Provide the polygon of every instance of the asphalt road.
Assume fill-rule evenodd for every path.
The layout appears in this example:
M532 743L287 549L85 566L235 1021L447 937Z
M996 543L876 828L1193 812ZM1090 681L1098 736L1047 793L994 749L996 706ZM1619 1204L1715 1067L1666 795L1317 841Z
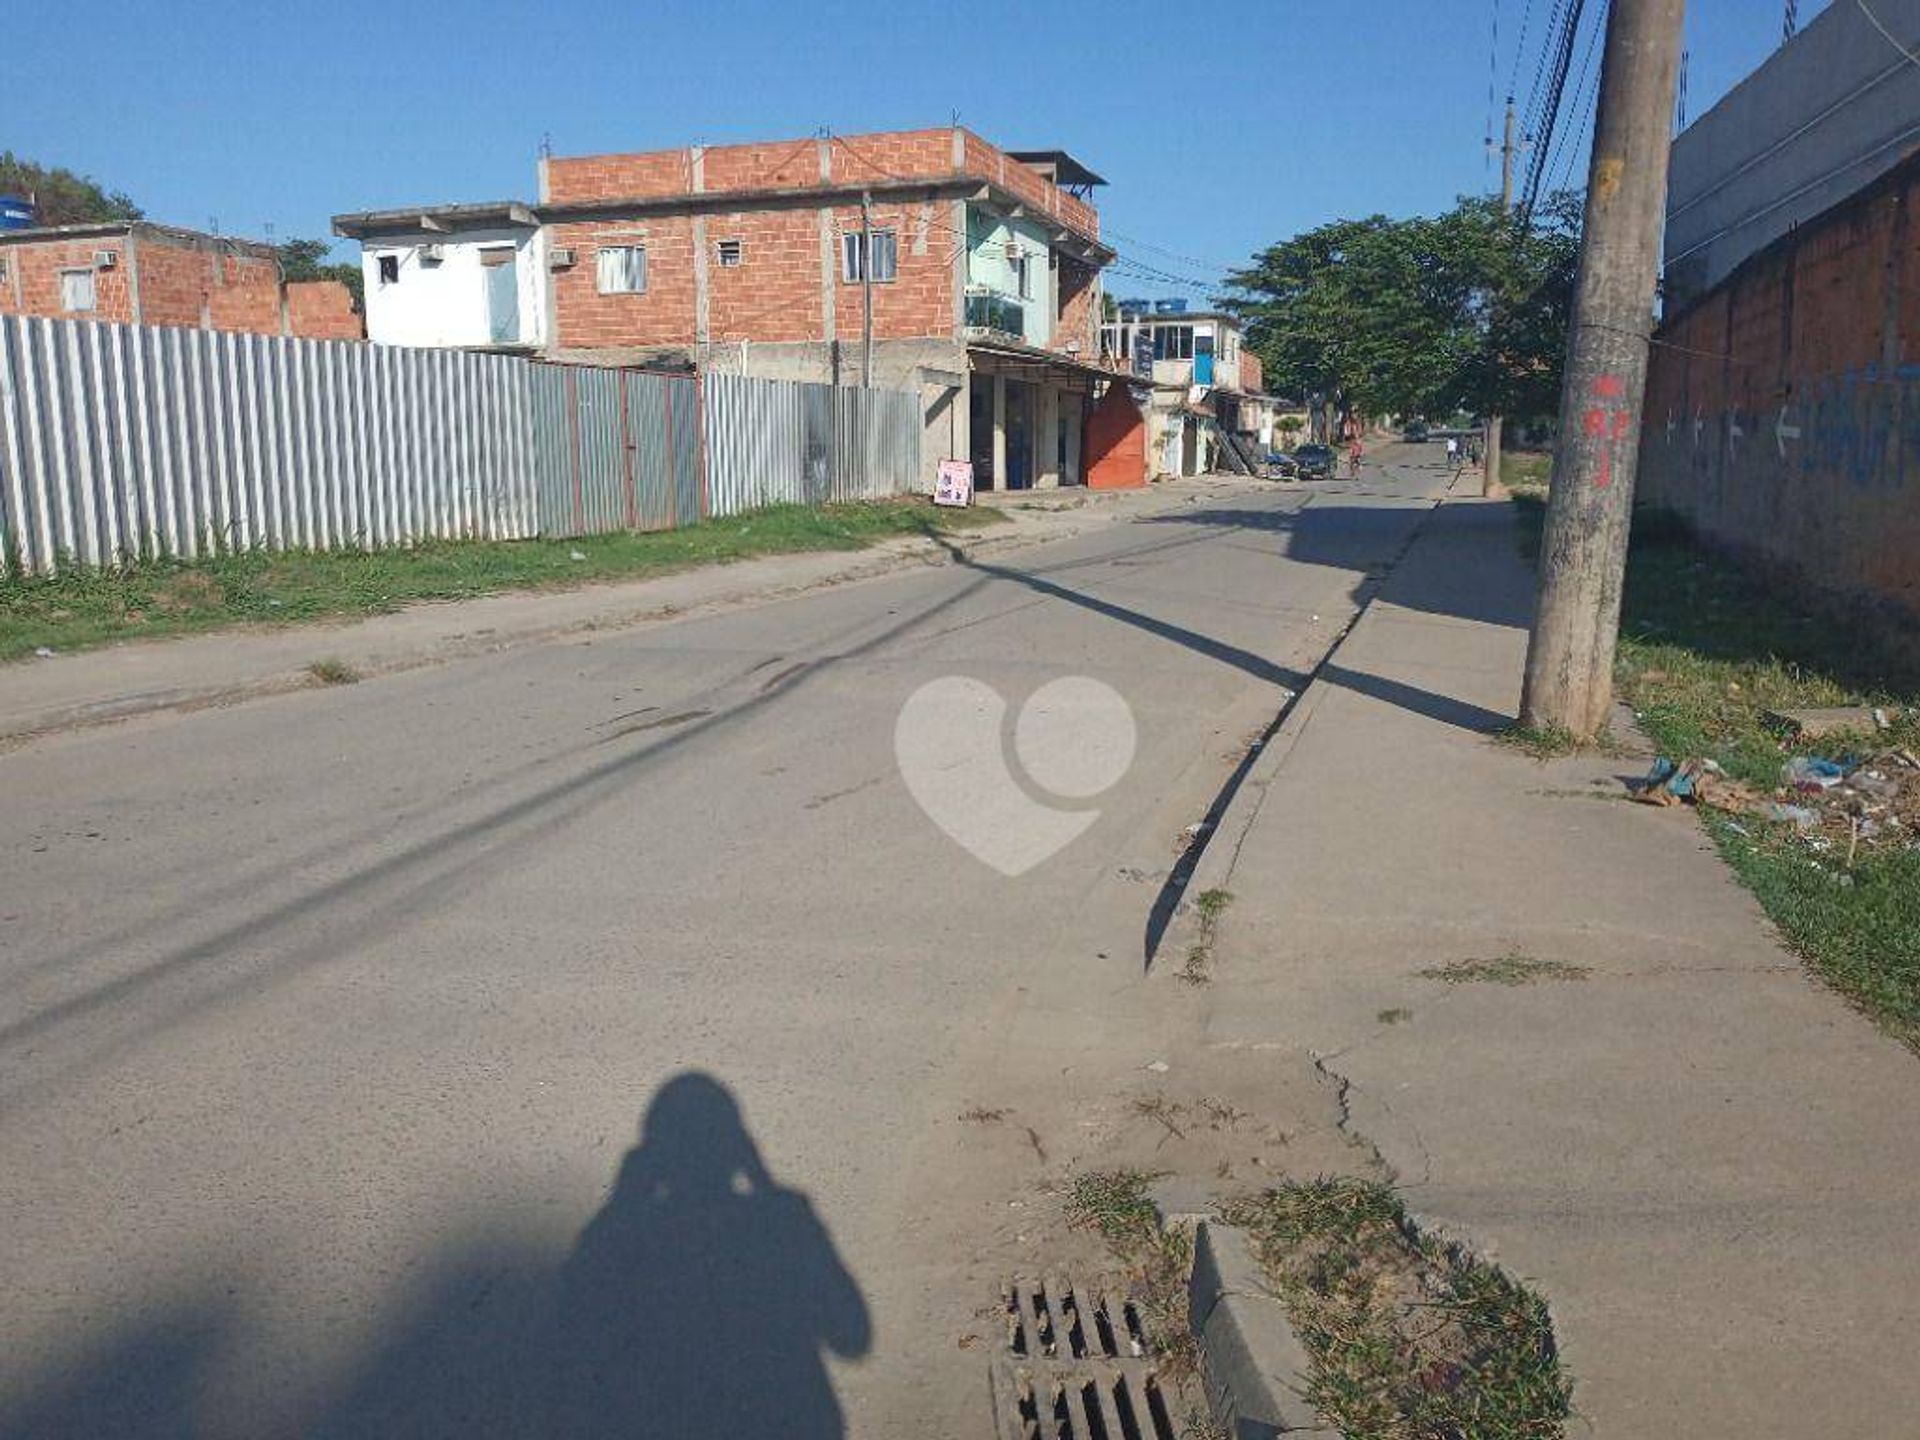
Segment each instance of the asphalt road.
M1389 449L1361 482L1254 488L992 561L934 568L697 620L538 646L342 687L45 739L0 758L0 1436L904 1434L978 1433L987 1424L981 1362L926 1318L992 1297L938 1294L966 1272L931 1214L962 1161L948 1139L955 1097L972 1093L981 1036L1015 1018L1029 995L1087 995L1078 1040L1098 1043L1101 996L1134 993L1171 848L1214 799L1242 750L1347 624L1366 574L1393 560L1446 479L1428 454ZM1057 852L1012 877L958 845L915 800L978 796L955 824L988 851L1037 814L1098 810ZM1013 716L1036 690L1074 676L1098 681L1123 700L1134 748L1097 687L1059 687L1006 749L1033 773L995 771L995 692Z

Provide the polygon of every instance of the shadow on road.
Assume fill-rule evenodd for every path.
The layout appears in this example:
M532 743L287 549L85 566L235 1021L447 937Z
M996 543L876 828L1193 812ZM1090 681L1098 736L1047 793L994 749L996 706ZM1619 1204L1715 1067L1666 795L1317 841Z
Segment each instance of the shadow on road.
M31 1399L0 1402L0 1440L61 1440L110 1435L138 1440L235 1433L422 1440L460 1435L606 1440L709 1435L777 1435L802 1440L838 1440L846 1431L824 1357L860 1358L872 1344L865 1299L807 1198L769 1175L730 1091L707 1073L688 1072L667 1081L654 1095L607 1199L557 1268L513 1242L465 1247L385 1330L362 1367L327 1388L305 1420L282 1415L240 1425L196 1411L234 1323L203 1304L147 1318L78 1362L46 1376Z

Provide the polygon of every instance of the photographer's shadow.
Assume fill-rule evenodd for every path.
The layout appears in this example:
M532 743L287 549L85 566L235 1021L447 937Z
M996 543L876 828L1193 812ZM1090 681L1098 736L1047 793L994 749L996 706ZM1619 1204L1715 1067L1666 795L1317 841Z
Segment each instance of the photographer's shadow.
M825 1358L865 1355L872 1340L866 1303L807 1198L770 1177L731 1093L709 1074L676 1075L656 1092L642 1119L639 1143L625 1155L610 1195L557 1268L504 1239L468 1244L441 1262L422 1296L376 1345L369 1363L328 1402L318 1422L296 1428L310 1440L439 1440L467 1435L534 1440L685 1440L708 1435L775 1435L802 1440L840 1440L845 1429Z
M837 1440L845 1431L822 1351L849 1358L867 1353L871 1330L865 1301L805 1196L772 1180L729 1092L710 1076L689 1072L658 1090L643 1120L640 1142L624 1159L612 1196L584 1230L559 1275L543 1408L548 1434L575 1437L770 1435Z

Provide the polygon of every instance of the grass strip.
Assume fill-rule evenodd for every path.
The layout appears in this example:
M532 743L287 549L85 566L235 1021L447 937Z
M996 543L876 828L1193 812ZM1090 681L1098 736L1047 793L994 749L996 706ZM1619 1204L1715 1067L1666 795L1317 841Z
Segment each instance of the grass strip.
M1868 626L1842 624L1759 574L1699 546L1676 517L1652 509L1636 515L1624 596L1616 679L1618 691L1658 750L1678 762L1695 756L1713 759L1732 777L1767 792L1779 784L1783 762L1796 753L1842 760L1920 744L1920 676L1909 661ZM1890 846L1851 856L1797 834L1791 825L1708 814L1704 821L1720 852L1758 899L1786 942L1819 976L1910 1046L1920 1051L1920 850ZM1788 742L1766 721L1766 712L1834 706L1882 707L1901 715L1892 732L1831 734ZM1538 542L1543 496L1519 493L1523 543Z
M1283 1186L1227 1205L1222 1218L1244 1228L1314 1365L1306 1398L1349 1440L1558 1440L1570 1411L1571 1381L1559 1360L1545 1301L1496 1267L1419 1232L1390 1187L1367 1179L1323 1179Z
M0 661L44 648L65 652L131 639L192 633L243 624L284 625L389 612L410 604L650 577L694 567L780 553L856 550L888 538L974 529L1005 517L993 508L946 509L915 497L893 501L777 507L667 531L616 533L577 538L506 541L440 541L368 551L248 551L192 561L153 561L102 571L73 570L49 577L13 576L0 579Z

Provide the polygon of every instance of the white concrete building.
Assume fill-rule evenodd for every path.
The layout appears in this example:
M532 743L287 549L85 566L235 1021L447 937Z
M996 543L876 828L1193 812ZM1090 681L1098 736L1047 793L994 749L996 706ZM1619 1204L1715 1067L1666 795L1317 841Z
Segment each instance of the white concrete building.
M547 234L530 207L514 202L341 215L334 220L335 233L361 241L369 340L380 344L531 351L545 344L549 306Z

